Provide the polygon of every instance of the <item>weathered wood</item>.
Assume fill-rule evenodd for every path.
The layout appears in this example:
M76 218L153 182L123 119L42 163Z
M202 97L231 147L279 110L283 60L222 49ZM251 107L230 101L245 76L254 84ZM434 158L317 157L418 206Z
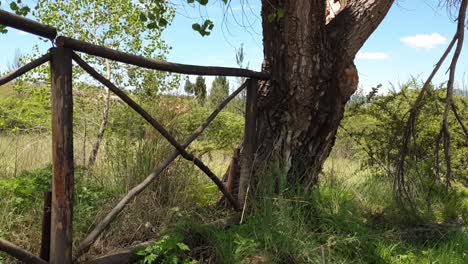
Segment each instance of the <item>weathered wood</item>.
M44 192L44 206L43 210L42 229L41 241L40 258L46 261L49 261L50 257L50 246L51 224L51 200L52 194L49 190L49 192Z
M109 225L125 207L130 201L140 193L152 182L180 155L180 151L175 151L155 168L152 173L145 178L145 180L130 190L121 200L91 232L91 233L79 244L76 259L87 251L97 238ZM203 123L194 131L192 135L187 138L181 146L185 149L203 132L229 102L233 99L246 87L246 82L234 92L219 105L207 119L204 123ZM132 100L128 96L109 81L97 72L77 55L73 53L73 58L77 63L81 67L100 82L108 87L112 91L122 95L122 100Z
M23 31L27 32L49 39L54 39L57 35L57 30L51 26L45 25L27 18L5 11L0 9L0 24L17 29Z
M32 264L47 264L47 262L34 255L30 252L23 249L15 245L8 241L1 239L0 240L0 251L2 251L19 260L25 263Z
M48 53L21 67L10 72L4 76L3 75L0 79L0 86L5 84L15 79L32 70L50 60L51 56L50 53Z
M73 151L73 129L72 122L73 118L72 83L72 65L71 50L64 48L54 48L50 50L52 57L51 61L52 91L52 155L53 169L52 192L51 221L51 242L50 263L55 264L68 264L72 263L72 229L73 207L74 174Z
M208 66L201 66L181 64L145 58L140 56L130 54L105 47L96 45L66 37L59 36L56 41L57 45L78 51L116 61L151 69L177 73L195 75L211 75L216 76L220 75L227 76L231 76L246 77L264 80L269 78L269 74L262 72L257 72L245 69Z
M241 155L241 168L239 182L239 186L238 201L241 206L243 206L246 198L246 192L250 181L250 177L254 160L254 154L256 147L256 139L257 106L257 98L258 82L257 80L249 79L248 81L245 120L243 145Z
M129 248L120 250L117 252L102 256L92 260L81 263L84 264L127 264L134 263L138 260L138 256L132 253L138 248L141 247L147 247L151 245L152 243L156 241L157 240L152 240L150 241L144 242L133 246Z

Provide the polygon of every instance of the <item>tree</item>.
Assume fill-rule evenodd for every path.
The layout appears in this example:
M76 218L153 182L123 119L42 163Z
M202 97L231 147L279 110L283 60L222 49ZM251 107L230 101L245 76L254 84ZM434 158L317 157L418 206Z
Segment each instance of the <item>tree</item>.
M337 130L344 113L345 105L357 88L358 80L358 73L353 61L358 51L382 21L395 1L387 0L261 0L261 14L263 30L264 60L263 69L270 73L270 80L266 82L259 82L261 93L258 99L257 146L254 170L248 170L253 176L253 180L257 178L266 164L273 164L282 172L275 176L278 182L288 182L285 187L300 183L307 191L317 182L320 171L334 144ZM204 37L213 29L213 22L207 19L204 23L191 26ZM227 174L228 182L237 183L240 175L234 170L229 170L236 172ZM154 27L154 22L159 21L158 17L153 19L144 15L141 20L147 21L147 27ZM447 0L448 5L457 4L466 7L466 0ZM233 158L230 167L241 167L245 165ZM201 5L206 5L209 0L197 1ZM145 1L160 4L159 0ZM226 5L229 0L222 0ZM189 4L195 0L187 0Z
M93 1L71 0L64 1L60 0L39 0L33 14L39 21L57 28L60 34L104 46L156 59L164 59L169 48L161 38L161 34L167 24L161 23L149 29L136 11L141 8L142 2L127 0L99 0ZM136 91L151 97L161 87L172 86L164 84L172 82L164 73L145 70L135 67L123 67L112 61L91 56L85 56L87 60L108 79L112 79L118 82L121 87L134 87ZM88 167L91 168L94 164L107 126L110 106L110 93L108 89L104 98L102 119L88 160ZM167 22L173 18L174 12L170 9L166 9L163 15L158 15L159 18ZM146 3L144 8L153 9L161 5L156 3ZM81 75L83 71L74 71Z
M194 84L190 82L189 78L187 78L184 86L184 91L188 94L193 94L194 92Z
M320 171L334 144L337 130L343 115L346 103L357 88L358 76L353 60L358 51L384 18L394 1L390 0L369 0L339 1L341 5L340 12L332 12L337 15L327 23L327 11L329 7L329 1L317 0L262 0L262 16L264 55L265 59L263 68L271 74L271 80L267 82L260 82L262 92L258 99L257 146L254 168L251 181L253 187L264 166L276 166L281 173L277 174L275 181L287 183L284 187L300 184L307 190L317 183ZM240 169L234 175L229 174L225 177L233 186L229 186L235 196L237 187L245 190L246 186L237 186L240 175ZM245 166L234 157L231 162L231 167L240 167ZM243 197L239 197L239 201L243 203Z
M199 75L196 79L195 83L191 83L189 79L187 79L184 88L185 92L189 94L193 94L198 99L199 103L203 105L205 101L207 92L206 89L206 85L204 77L200 76Z
M210 100L212 104L216 106L220 104L223 100L229 96L229 82L225 76L216 76L213 82L210 93Z

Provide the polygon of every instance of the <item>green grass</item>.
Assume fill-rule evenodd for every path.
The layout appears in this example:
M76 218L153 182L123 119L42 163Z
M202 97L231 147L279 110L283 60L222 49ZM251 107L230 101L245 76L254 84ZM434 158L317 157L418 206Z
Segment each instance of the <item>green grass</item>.
M11 84L8 84L0 86L0 98L5 98L9 96L15 95L15 91L13 89L13 85Z
M349 159L350 155L339 155L335 152L326 162L320 183L309 195L292 189L280 194L273 193L275 184L270 180L279 173L272 171L265 178L262 194L250 196L243 224L220 229L205 223L231 215L230 211L212 207L221 194L216 186L191 163L179 158L146 190L133 200L95 244L88 257L104 254L139 241L144 241L165 235L183 238L183 243L190 247L190 252L183 253L204 263L323 263L324 259L328 263L466 263L468 248L467 233L450 233L425 239L413 239L405 235L412 222L399 209L393 198L391 180L378 171L366 169L356 160ZM96 166L87 174L83 173L83 134L78 121L74 140L76 168L74 230L75 244L80 242L128 190L143 180L159 162L173 152L173 148L159 135L145 125L139 123L126 127L137 118L123 107L114 109L108 132L100 150ZM51 168L50 134L19 134L0 134L0 236L33 252L38 253L42 210L42 192L50 190ZM237 145L240 137L234 128L242 127L236 117L219 122L217 127L228 127L229 131L218 135L215 130L207 131L207 135L194 143L191 148L220 178L226 170L232 153L227 146ZM468 191L463 184L454 183L454 194L447 195L439 190L433 198L433 210L418 223L441 222L459 214L466 219ZM178 127L175 114L160 107L153 110L179 139L185 137L201 120L200 116L187 116L186 128ZM94 131L88 131L85 148L89 154ZM12 263L11 259L0 253L0 263ZM202 111L186 111L187 115L193 112L206 114L206 108Z
M173 228L167 230L165 234L184 235L185 243L191 247L191 257L211 263L323 263L324 259L328 263L466 263L468 248L468 234L460 232L449 232L424 239L409 236L408 232L413 226L396 208L388 181L373 175L370 171L362 170L358 163L341 159L331 159L326 164L321 184L309 195L294 191L290 191L279 195L268 195L258 200L251 201L252 211L246 217L243 225L235 225L225 230L206 224L207 220L189 216Z

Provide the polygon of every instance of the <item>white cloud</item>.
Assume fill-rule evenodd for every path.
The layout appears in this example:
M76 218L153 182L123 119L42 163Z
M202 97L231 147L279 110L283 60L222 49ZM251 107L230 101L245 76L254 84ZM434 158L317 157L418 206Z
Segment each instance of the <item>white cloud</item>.
M447 39L443 36L438 33L434 33L430 34L419 34L417 35L404 37L399 40L411 47L416 48L432 49L439 45L445 44L447 43Z
M358 52L356 56L357 59L370 60L386 60L390 58L390 57L388 54L380 52Z

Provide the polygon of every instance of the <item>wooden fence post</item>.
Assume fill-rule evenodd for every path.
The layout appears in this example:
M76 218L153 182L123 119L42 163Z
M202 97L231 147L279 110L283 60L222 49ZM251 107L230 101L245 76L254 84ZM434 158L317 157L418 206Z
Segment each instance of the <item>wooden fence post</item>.
M43 211L42 230L41 241L40 258L46 261L49 261L50 257L50 250L51 216L51 201L52 193L49 191L45 192L44 193L44 206Z
M246 197L248 185L250 181L250 176L253 164L254 159L254 155L256 148L256 135L257 127L256 129L257 115L257 96L258 80L254 79L248 79L246 105L245 120L244 135L242 151L241 156L241 168L239 182L239 189L238 198L241 208L244 204Z
M73 208L74 171L73 154L73 138L72 115L73 111L72 90L72 51L65 48L51 48L52 57L50 65L51 66L52 100L52 153L53 169L52 192L51 225L50 264L72 264L72 230Z

